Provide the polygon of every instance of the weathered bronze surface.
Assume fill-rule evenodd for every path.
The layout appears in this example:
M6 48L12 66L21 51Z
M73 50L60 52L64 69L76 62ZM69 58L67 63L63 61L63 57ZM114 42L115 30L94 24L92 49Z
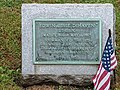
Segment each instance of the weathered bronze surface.
M70 19L65 20L61 19L44 19L46 20L40 19L35 19L33 22L33 55L34 63L39 64L91 64L99 61L101 54L101 24L100 20L88 19Z

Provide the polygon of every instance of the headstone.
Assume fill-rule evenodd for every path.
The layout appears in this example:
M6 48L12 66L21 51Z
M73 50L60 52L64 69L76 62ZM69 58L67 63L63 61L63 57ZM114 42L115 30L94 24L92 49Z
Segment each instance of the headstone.
M51 80L57 82L61 84L75 84L79 85L85 81L86 83L85 79L91 81L92 76L96 73L101 56L103 50L108 36L108 30L111 29L112 33L112 37L114 41L115 20L114 9L112 4L23 4L22 7L22 75L27 78L26 75L29 78L30 75L39 75L39 82L41 78L44 82L43 78Z

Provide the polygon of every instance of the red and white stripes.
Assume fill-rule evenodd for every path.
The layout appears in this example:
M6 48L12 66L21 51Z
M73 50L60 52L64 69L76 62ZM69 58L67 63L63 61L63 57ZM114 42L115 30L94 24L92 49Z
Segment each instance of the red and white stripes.
M109 90L110 88L110 72L106 71L102 65L102 63L100 63L100 65L98 69L98 72L97 73L93 79L94 86L95 90Z
M111 71L115 69L117 65L117 60L116 59L115 52L113 52L113 53L110 58L111 58L111 65L110 69Z

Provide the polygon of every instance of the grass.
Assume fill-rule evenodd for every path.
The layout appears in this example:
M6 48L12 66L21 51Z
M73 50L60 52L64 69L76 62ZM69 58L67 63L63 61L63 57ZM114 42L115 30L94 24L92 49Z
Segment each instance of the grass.
M111 3L115 6L116 18L116 51L118 62L118 66L116 71L117 79L116 90L120 90L120 0L0 0L0 61L0 70L6 70L6 72L0 72L0 78L2 78L5 82L2 81L2 84L0 80L0 84L2 88L2 90L17 90L21 89L13 82L13 74L10 74L10 72L14 72L14 75L19 73L15 71L19 70L21 67L21 7L22 3ZM6 85L6 82L10 82L8 83ZM7 66L7 70L6 68ZM4 80L3 78L4 76Z
M14 78L12 77L19 76L20 72L20 69L15 70L11 70L7 67L2 66L1 68L0 66L0 90L20 90L20 86L19 88L16 84L15 85Z

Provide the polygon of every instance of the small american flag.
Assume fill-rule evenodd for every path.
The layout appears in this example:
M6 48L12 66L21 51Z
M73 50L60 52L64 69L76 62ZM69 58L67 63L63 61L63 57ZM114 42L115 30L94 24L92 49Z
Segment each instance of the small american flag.
M111 37L108 37L105 47L103 52L102 59L98 68L98 70L96 74L93 79L94 87L95 90L110 90L110 72L115 69L117 65L117 61L115 56L115 52L112 45L112 41Z

